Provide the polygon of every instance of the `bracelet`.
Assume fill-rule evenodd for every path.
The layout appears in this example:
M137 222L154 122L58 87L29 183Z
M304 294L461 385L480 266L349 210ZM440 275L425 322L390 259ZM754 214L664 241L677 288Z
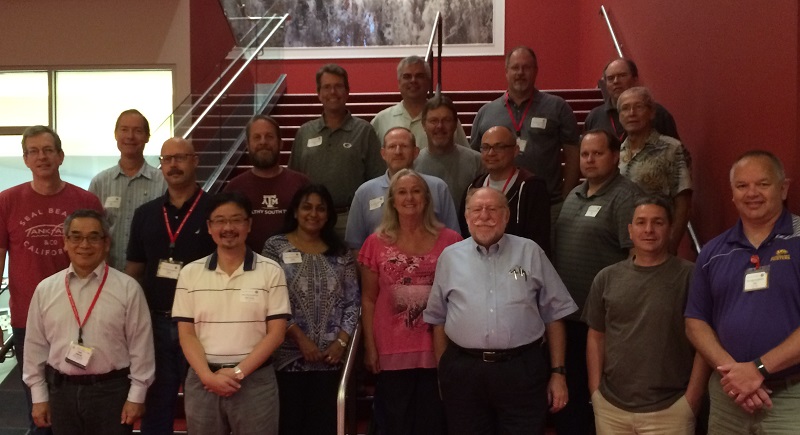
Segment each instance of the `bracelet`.
M761 374L765 378L769 376L770 374L761 360L761 358L758 358L753 361L757 369Z
M337 342L344 348L346 348L348 345L348 343L340 338L337 338Z

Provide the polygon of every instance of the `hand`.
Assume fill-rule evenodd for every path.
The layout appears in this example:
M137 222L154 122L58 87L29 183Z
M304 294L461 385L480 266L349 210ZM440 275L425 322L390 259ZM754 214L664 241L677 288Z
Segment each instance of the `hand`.
M565 407L568 401L568 392L566 384L566 380L564 375L554 373L551 375L548 387L548 401L550 405L550 413L556 413Z
M212 373L200 379L206 390L223 397L229 397L238 391L242 386L234 379L218 371L217 373Z
M739 406L747 413L752 414L757 411L764 408L772 408L772 403L769 395L773 392L763 387L760 387L750 396L745 399Z
M369 372L374 374L378 374L381 370L377 350L373 347L365 347L365 352L364 361L365 365Z
M762 385L764 378L752 362L747 362L743 363L731 363L718 366L717 369L722 376L721 383L724 393L734 399L739 406L758 389Z
M50 413L49 402L41 402L39 403L33 403L32 408L32 413L31 413L34 423L38 427L51 427L51 417Z
M319 362L323 361L323 354L320 350L318 346L312 341L304 335L302 336L304 337L297 342L299 348L302 354L304 359L308 362Z
M131 402L126 400L122 410L121 417L121 424L128 425L132 425L142 417L145 411L145 407L143 403L137 403Z
M334 341L330 343L323 353L323 361L330 365L336 365L340 363L346 347L342 347L338 340L334 340Z

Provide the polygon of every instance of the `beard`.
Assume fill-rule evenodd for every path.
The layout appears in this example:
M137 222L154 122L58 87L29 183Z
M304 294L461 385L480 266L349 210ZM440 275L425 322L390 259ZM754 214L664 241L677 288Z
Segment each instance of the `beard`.
M261 169L268 169L273 167L278 164L278 159L279 151L273 153L267 150L260 150L250 155L251 162L254 167Z

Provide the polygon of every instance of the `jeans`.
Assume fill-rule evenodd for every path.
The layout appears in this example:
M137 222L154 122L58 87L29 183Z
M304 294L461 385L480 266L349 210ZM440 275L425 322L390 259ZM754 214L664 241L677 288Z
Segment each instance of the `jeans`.
M172 435L175 416L175 407L180 386L185 379L188 365L180 346L177 330L177 326L170 318L163 315L155 314L151 316L154 339L155 361L155 380L148 390L145 403L146 411L141 422L141 434L146 435Z

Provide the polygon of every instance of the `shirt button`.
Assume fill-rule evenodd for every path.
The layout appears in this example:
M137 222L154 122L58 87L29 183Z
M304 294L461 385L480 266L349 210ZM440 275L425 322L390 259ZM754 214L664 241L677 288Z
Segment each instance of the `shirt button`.
M488 310L493 313L495 311L492 309Z

